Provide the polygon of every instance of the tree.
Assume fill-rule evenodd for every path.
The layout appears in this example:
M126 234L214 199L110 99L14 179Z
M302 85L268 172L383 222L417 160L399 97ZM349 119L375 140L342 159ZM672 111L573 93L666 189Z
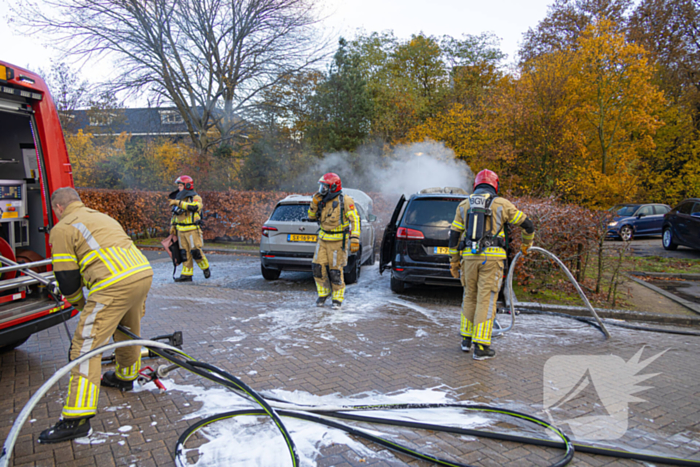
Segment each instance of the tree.
M664 103L663 95L652 82L652 69L642 48L626 41L622 34L615 32L613 24L609 20L601 19L588 27L580 39L572 60L571 97L576 104L575 112L579 121L579 129L586 138L586 150L574 163L577 173L573 193L581 201L594 205L612 204L617 200L628 199L635 194L637 178L634 168L642 151L654 148L653 134L662 124L658 117Z
M95 56L105 55L118 60L119 75L110 82L114 91L148 92L168 102L172 102L183 116L190 136L197 149L205 151L219 144L229 142L243 123L242 117L257 104L262 91L275 84L281 76L301 70L321 59L324 43L318 40L314 31L314 0L150 0L146 2L135 0L114 1L92 0L46 0L40 4L16 6L14 12L30 30L36 28L43 29L57 38L56 43L68 53L88 60Z
M65 132L72 132L76 129L74 118L73 111L79 108L86 107L92 98L89 81L84 80L80 80L78 72L73 69L64 62L56 62L52 61L50 70L41 70L40 74L43 76L49 88L57 110L62 127Z
M367 86L358 66L358 57L347 51L347 42L342 37L339 41L339 47L329 71L327 79L318 85L311 100L310 120L306 134L307 138L313 147L322 152L351 151L364 142L369 134L372 108L370 97L367 91Z
M598 18L604 18L612 22L619 28L623 28L625 24L625 16L628 12L632 4L632 0L555 0L554 4L549 7L547 16L539 23L535 29L529 29L524 35L524 41L519 53L523 64L533 58L550 52L557 51L571 50L577 47L578 40L589 25Z

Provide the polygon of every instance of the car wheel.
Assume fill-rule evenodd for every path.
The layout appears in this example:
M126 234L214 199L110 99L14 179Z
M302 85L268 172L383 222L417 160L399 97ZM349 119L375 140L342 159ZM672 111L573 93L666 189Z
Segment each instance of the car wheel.
M3 353L8 352L12 350L26 342L29 338L29 336L26 337L26 338L4 345L0 348L0 353Z
M276 280L280 277L281 271L277 269L273 269L267 268L261 265L261 269L262 275L266 280Z
M393 274L390 281L390 286L392 291L396 293L402 293L405 291L406 287L406 283L393 277Z
M620 237L622 241L631 241L633 237L633 231L631 227L632 226L626 225L620 228Z
M348 272L344 274L344 280L346 284L351 284L356 283L359 279L361 272L361 250L352 258L352 266Z
M670 228L666 228L663 232L662 237L662 241L664 249L669 250L676 250L678 246L673 240L673 236L672 232Z

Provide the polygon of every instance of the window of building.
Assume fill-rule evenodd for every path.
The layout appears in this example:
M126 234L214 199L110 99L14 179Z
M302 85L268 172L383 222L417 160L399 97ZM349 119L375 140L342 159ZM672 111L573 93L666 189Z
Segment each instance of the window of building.
M176 110L162 110L164 111L159 111L162 124L180 124L185 122L181 114Z

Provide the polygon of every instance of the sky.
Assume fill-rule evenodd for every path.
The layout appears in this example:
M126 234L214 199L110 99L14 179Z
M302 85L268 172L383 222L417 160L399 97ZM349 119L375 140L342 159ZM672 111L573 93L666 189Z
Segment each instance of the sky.
M353 38L360 29L367 33L392 30L397 38L408 38L413 34L422 33L435 36L449 35L458 39L465 34L475 35L485 32L492 32L501 39L501 50L508 55L509 61L514 60L524 32L534 27L546 16L548 6L555 0L494 0L487 2L480 0L433 0L429 2L422 0L319 0L322 8L323 24L332 35ZM10 0L0 0L0 60L35 71L39 69L46 70L50 68L51 59L60 60L61 56L47 44L51 39L18 33L8 21ZM95 83L108 78L113 68L107 60L99 63L90 63L79 70L83 78Z

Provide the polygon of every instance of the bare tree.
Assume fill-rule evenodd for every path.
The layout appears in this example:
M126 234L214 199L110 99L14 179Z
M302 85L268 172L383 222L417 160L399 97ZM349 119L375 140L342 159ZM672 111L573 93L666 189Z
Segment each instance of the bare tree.
M304 69L322 59L327 44L316 35L315 0L45 0L15 8L14 12L24 27L40 28L56 39L56 44L67 53L87 60L104 55L113 57L118 67L118 76L110 81L112 91L152 92L165 101L172 102L183 116L192 140L196 147L205 151L217 145L229 142L241 128L245 114L255 107L261 93L284 77Z
M64 62L52 62L49 70L39 70L41 76L43 76L48 86L57 109L62 128L66 131L73 132L76 126L74 111L79 108L86 106L92 97L89 81L81 80L78 73Z

